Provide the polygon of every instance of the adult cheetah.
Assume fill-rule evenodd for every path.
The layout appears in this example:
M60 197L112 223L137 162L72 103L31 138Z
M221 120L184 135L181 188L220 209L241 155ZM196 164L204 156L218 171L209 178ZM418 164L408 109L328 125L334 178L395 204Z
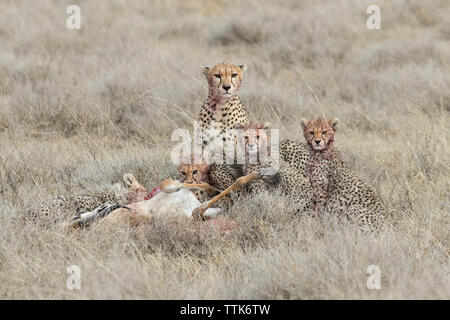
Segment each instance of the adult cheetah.
M327 212L344 216L355 222L362 227L367 227L372 228L377 226L384 220L386 212L379 198L371 188L362 180L354 174L344 161L339 151L334 148L335 135L339 121L338 119L334 118L328 121L321 118L311 120L302 119L301 122L305 139L309 148L309 155L307 164L306 173L312 189L310 206L318 213Z
M234 182L239 175L239 170L237 166L225 163L226 157L224 146L228 144L235 145L235 125L248 123L246 111L237 94L241 86L244 72L247 68L246 64L238 66L228 63L220 63L212 67L204 67L203 72L206 77L208 83L209 91L207 99L201 108L198 120L201 124L202 132L203 154L207 155L207 161L211 161L209 155L211 152L216 154L221 153L223 163L212 162L209 172L210 181L212 185L222 190L224 190Z

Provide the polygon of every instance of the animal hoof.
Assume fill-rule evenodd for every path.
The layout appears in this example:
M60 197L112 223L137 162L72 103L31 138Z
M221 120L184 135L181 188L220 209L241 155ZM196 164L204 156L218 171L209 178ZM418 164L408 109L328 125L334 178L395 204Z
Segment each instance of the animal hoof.
M200 207L195 208L192 213L192 217L196 220L198 221L202 220L202 221L206 220L205 218L205 214L206 208L203 206L198 206Z

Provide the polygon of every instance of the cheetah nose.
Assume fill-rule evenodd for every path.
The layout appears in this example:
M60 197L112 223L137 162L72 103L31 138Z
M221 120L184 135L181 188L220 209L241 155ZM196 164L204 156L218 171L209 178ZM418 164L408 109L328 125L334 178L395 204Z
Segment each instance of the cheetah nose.
M225 91L227 91L232 87L230 86L226 86L224 85L222 86Z
M320 140L315 140L315 142L316 144L320 144Z

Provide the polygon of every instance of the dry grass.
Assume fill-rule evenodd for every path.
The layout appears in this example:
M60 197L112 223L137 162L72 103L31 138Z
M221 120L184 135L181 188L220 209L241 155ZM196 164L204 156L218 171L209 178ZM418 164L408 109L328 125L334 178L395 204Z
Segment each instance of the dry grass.
M0 245L0 298L232 298L299 298L303 299L364 298L450 298L449 132L450 90L450 7L448 1L378 1L382 11L382 30L369 31L365 28L366 8L373 1L206 1L97 1L79 1L82 9L82 30L73 31L65 29L66 8L72 1L39 1L39 6L28 1L1 1L0 8L0 196L1 208ZM135 229L123 228L110 233L95 227L75 234L63 234L60 229L18 224L23 208L53 195L76 193L117 182L124 172L132 172L149 188L177 171L167 155L172 145L170 135L174 128L190 128L207 93L199 67L225 61L250 65L240 94L253 120L270 121L281 128L283 137L300 138L300 116L337 116L343 121L336 142L358 173L373 184L394 215L393 225L378 234L361 233L354 226L338 224L332 218L322 221L290 217L285 198L271 194L242 199L224 214L237 220L239 228L227 237L199 233L198 225L185 221L160 221ZM82 269L82 289L71 291L66 288L67 266L74 264ZM373 264L381 267L382 290L368 290L366 268Z

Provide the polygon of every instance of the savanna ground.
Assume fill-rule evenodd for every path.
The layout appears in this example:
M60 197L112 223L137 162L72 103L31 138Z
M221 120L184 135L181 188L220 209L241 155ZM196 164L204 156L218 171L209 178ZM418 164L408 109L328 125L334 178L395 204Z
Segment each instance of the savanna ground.
M450 298L449 136L450 86L450 3L446 1L197 1L79 1L1 1L0 6L0 187L1 216L0 237L0 297L36 299L108 298L191 299L266 299L347 299ZM170 162L171 134L175 128L190 128L208 91L199 67L224 61L249 65L240 94L252 120L269 121L281 130L282 138L302 139L299 118L317 116L340 117L341 123L336 142L356 172L374 187L393 214L392 225L377 234L362 233L355 227L329 218L321 221L290 216L288 201L276 192L241 199L224 215L236 220L240 227L226 237L199 233L195 222L155 220L152 224L135 229L124 227L110 232L97 227L65 235L60 227L19 222L24 209L39 201L53 196L87 192L120 181L123 174L132 171L150 190L163 179L176 174L176 167ZM66 7L75 2L81 6L82 30L66 29ZM366 29L366 9L371 3L381 6L381 30ZM76 264L81 270L81 290L66 289L67 266ZM366 285L369 265L381 268L381 290L369 290Z

